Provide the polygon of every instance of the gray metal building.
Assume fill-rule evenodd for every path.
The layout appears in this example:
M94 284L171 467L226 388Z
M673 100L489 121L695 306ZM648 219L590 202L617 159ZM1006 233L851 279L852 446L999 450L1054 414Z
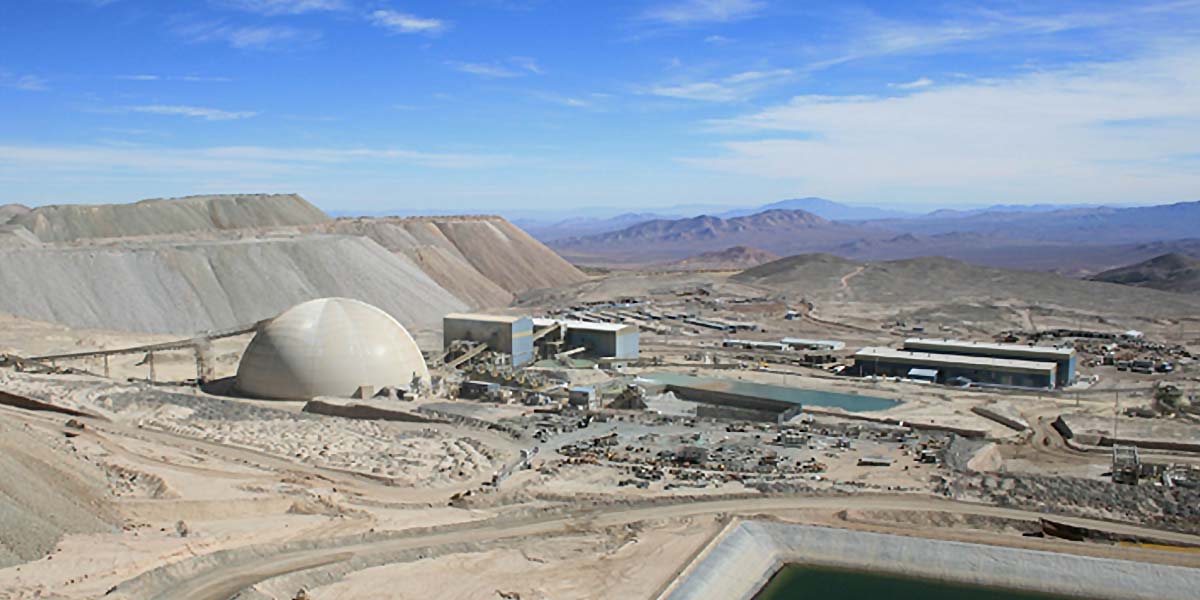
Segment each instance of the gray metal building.
M446 315L443 320L444 349L449 349L452 342L456 340L464 340L487 344L490 350L511 355L513 367L525 365L533 360L533 320L528 317L458 313Z
M582 348L585 350L577 355L582 358L599 359L611 358L629 360L636 360L639 356L639 327L633 324L619 323L605 323L537 318L533 320L533 324L539 331L556 325L560 328L550 336L554 339L545 338L539 344L557 340L561 340L560 351L568 351Z
M637 359L639 355L639 329L635 324L595 323L568 321L565 325L564 346L569 349L580 347L588 348L581 356L593 358Z
M1048 346L1039 346L922 338L910 338L905 340L903 348L910 351L940 354L949 354L1042 362L1053 362L1056 366L1056 384L1062 386L1073 384L1076 378L1077 355L1074 348L1063 348Z
M908 377L914 369L936 371L936 382L943 383L961 377L980 384L1032 388L1055 388L1057 367L1056 363L971 356L928 353L880 347L866 347L855 354L855 368L862 376L873 375Z

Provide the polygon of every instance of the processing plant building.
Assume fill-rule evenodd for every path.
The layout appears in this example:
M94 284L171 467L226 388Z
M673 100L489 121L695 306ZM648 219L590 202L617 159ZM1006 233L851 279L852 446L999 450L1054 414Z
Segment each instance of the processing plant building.
M533 319L533 325L541 332L551 328L555 329L537 341L541 344L558 344L564 352L578 351L580 358L635 360L639 355L639 329L637 325L620 323L602 323L568 320L544 319Z
M1053 362L1047 362L975 356L921 352L880 347L866 347L855 354L855 368L860 375L878 375L927 380L931 379L939 383L946 383L959 377L978 384L1028 388L1052 388L1056 386L1057 365Z
M533 331L533 320L528 317L476 314L464 314L456 313L447 315L443 319L443 329L444 349L449 350L453 342L461 340L486 344L491 351L510 355L514 368L533 362L534 356Z
M1076 376L1077 356L1074 348L1063 348L1048 346L1038 346L921 338L912 338L905 340L903 350L935 354L944 354L1052 363L1056 365L1055 380L1057 385L1064 386L1074 383Z

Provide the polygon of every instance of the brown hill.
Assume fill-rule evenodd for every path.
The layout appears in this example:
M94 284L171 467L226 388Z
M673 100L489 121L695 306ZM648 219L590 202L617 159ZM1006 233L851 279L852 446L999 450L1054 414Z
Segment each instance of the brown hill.
M747 270L733 277L732 281L799 295L825 302L853 302L887 306L954 303L982 308L999 304L1048 310L1059 308L1096 314L1123 315L1188 315L1200 310L1200 299L1181 295L1107 283L1073 279L1053 274L981 267L954 260L934 257L881 262L857 262L825 254L805 254L786 258Z
M862 226L829 221L803 210L770 210L754 214L725 219L706 215L692 218L672 220L662 219L650 221L612 232L551 242L552 247L574 262L598 264L641 264L677 260L708 251L715 247L751 246L781 255L816 250L826 250L853 240L889 237L889 233Z
M1200 259L1177 253L1169 253L1135 264L1103 272L1091 278L1092 280L1183 293L1200 293Z
M13 217L8 223L23 226L44 242L67 242L100 238L122 238L229 230L300 226L327 223L331 218L296 194L250 194L194 196L171 199L153 199L127 204L87 205L55 205L39 207Z
M780 259L778 255L759 249L746 246L734 246L723 250L703 253L678 261L664 265L664 268L674 270L743 270Z
M392 252L403 255L418 265L438 283L475 307L495 307L510 304L514 294L534 289L567 285L587 279L584 274L551 250L503 218L494 216L339 219L328 227L331 231L369 237Z

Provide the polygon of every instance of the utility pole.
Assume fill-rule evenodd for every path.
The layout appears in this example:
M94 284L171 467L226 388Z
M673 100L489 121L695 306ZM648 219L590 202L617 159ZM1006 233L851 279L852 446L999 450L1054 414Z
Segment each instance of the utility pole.
M1113 442L1115 446L1118 432L1119 402L1119 390L1114 392L1114 407L1113 428L1112 432Z

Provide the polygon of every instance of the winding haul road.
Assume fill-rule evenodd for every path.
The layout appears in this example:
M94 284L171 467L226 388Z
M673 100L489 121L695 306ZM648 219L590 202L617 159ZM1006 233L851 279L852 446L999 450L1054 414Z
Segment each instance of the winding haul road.
M471 529L424 533L409 537L367 542L353 542L317 549L289 551L270 556L247 560L232 566L198 572L182 580L172 581L167 588L145 597L162 600L177 599L226 600L246 588L270 578L311 568L334 564L352 558L428 548L449 544L468 544L531 536L550 535L569 532L572 525L584 524L590 527L603 527L645 520L725 514L750 514L799 509L933 511L1027 520L1048 516L1037 512L912 496L863 495L848 497L774 497L739 499L695 500L677 504L650 506L614 506L582 511L577 514L544 519L530 518L481 522ZM1056 520L1133 536L1149 536L1168 541L1191 544L1200 543L1200 536L1166 532L1136 526L1082 518L1064 519L1054 514Z

